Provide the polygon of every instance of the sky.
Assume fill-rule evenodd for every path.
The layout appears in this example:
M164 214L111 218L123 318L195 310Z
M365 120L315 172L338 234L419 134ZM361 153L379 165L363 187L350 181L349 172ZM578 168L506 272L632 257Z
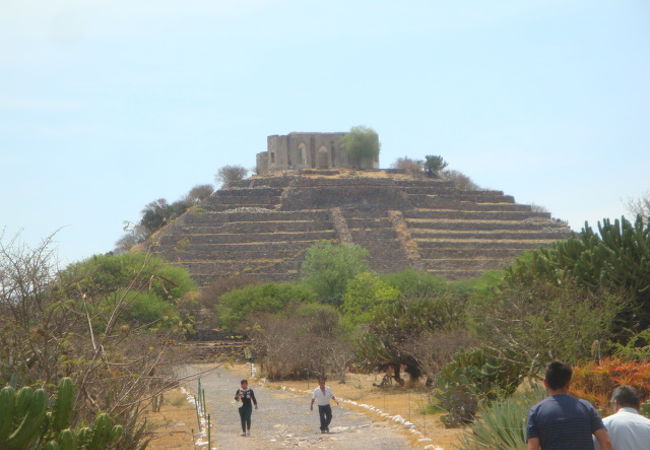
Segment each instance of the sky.
M363 0L0 0L0 231L4 229L4 241L15 236L31 246L55 231L55 245L62 265L113 249L126 221L138 221L143 206L155 199L177 200L197 184L213 183L216 170L229 163L253 168L256 153L265 149L267 136L298 131L344 131L359 124L374 127L381 139L380 165L387 168L399 157L423 158L426 154L438 154L481 186L514 195L517 202L541 205L575 229L626 213L625 201L650 191L650 3L646 0L528 0L404 1Z

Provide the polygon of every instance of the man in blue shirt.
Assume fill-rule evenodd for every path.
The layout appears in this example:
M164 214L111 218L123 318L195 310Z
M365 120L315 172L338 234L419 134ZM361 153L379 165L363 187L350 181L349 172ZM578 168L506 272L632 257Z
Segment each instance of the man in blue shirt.
M610 439L601 419L596 411L590 403L572 396L568 395L572 371L571 367L559 361L554 361L549 364L546 369L544 384L549 394L547 398L532 407L529 413L527 425L527 450L539 450L541 445L542 450L595 450L591 434L595 436L602 450L612 450Z

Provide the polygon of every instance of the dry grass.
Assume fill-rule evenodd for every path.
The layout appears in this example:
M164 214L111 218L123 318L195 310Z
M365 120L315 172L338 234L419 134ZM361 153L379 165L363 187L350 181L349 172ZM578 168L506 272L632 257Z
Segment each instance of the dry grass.
M192 431L197 432L196 412L194 407L186 401L185 396L177 389L165 394L164 402L159 412L154 412L150 410L145 413L145 417L149 425L153 437L147 449L171 449L194 450Z

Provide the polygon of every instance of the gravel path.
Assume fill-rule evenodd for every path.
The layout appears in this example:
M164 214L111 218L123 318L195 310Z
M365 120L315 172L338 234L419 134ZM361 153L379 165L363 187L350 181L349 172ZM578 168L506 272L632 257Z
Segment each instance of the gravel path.
M319 428L319 420L316 406L313 412L309 411L310 396L269 389L259 386L252 382L250 387L254 389L260 408L253 412L251 437L240 437L241 431L237 405L233 398L236 390L239 386L240 376L226 369L220 369L203 376L201 381L206 393L206 400L213 423L213 438L219 449L226 450L303 448L360 450L364 449L391 450L410 449L407 439L397 431L397 427L385 422L374 422L364 415L333 404L333 420L330 426L331 434L321 435ZM190 366L185 369L188 373L201 371L206 366ZM197 386L193 383L189 388L195 392ZM333 390L336 395L335 384Z

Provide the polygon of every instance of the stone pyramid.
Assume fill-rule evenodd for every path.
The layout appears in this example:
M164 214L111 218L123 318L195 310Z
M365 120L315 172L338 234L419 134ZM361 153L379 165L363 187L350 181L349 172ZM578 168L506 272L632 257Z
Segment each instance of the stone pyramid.
M549 212L532 212L531 205L516 204L513 197L494 190L461 191L452 182L439 179L419 179L390 171L330 171L306 171L283 176L260 176L234 183L220 190L161 230L153 237L153 249L174 264L187 268L199 285L206 285L219 278L242 274L264 281L282 281L296 279L307 248L321 240L359 244L368 250L370 267L377 272L392 272L411 267L451 279L475 278L486 271L504 267L523 251L551 244L570 235L570 230L564 222L551 219Z

